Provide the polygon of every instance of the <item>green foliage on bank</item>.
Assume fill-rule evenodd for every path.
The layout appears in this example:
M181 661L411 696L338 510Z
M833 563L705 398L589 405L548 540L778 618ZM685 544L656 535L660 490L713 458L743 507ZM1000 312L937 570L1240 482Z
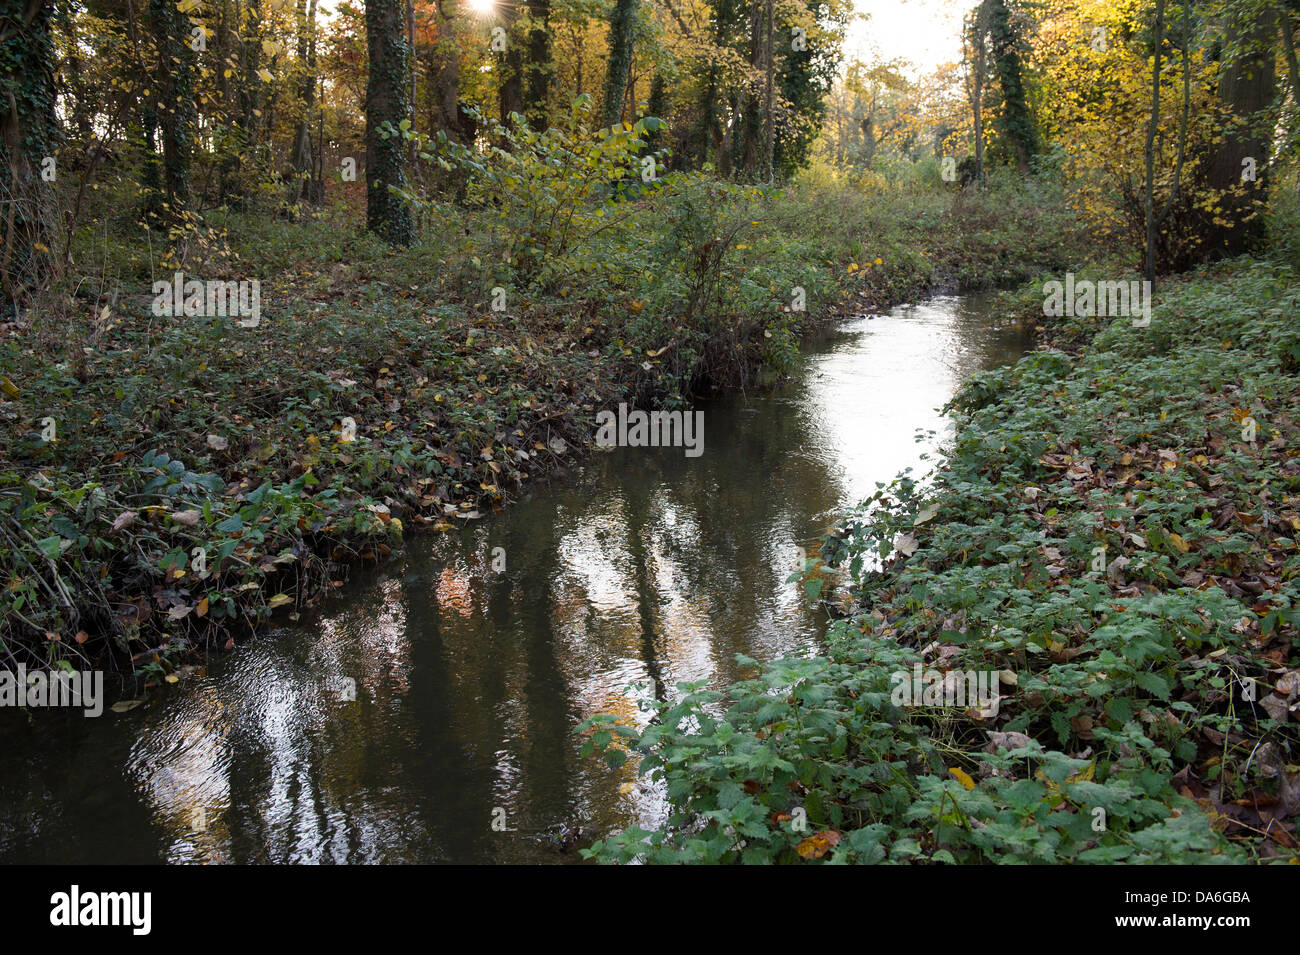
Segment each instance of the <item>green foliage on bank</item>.
M1168 282L1149 327L1134 328L1129 319L1065 319L1052 338L1086 345L1068 352L1048 347L1005 369L974 376L951 403L959 428L941 468L928 485L902 479L883 487L824 541L821 557L847 574L853 611L832 625L820 657L776 660L724 693L686 684L638 730L602 715L584 723L590 746L620 764L631 750L665 788L674 812L660 831L627 830L596 844L589 854L603 861L707 862L1128 863L1236 862L1296 858L1286 817L1300 809L1294 776L1300 750L1295 709L1300 692L1300 463L1297 459L1300 282L1292 265L1240 260ZM995 716L980 708L901 705L891 690L917 664L943 671L997 671L1001 696ZM1020 310L1041 308L1041 285L1023 294Z
M513 154L491 153L467 169L462 203L432 202L418 206L419 242L396 251L367 236L345 206L297 223L219 209L209 213L184 250L162 250L136 229L127 183L109 183L89 199L94 225L76 236L77 274L0 335L0 535L0 658L34 667L113 659L121 667L167 669L205 642L223 645L282 608L289 614L338 587L352 562L382 558L401 543L398 528L445 528L507 503L531 480L574 462L592 440L596 412L626 399L642 405L682 405L704 391L772 382L793 366L799 337L813 322L923 294L936 284L983 284L1070 261L1057 210L1031 190L955 200L950 190L932 190L893 198L851 185L809 185L782 190L724 184L699 175L668 175L648 189L617 189L602 178L628 157L637 132L591 133L577 108L571 122L541 135L520 133ZM259 327L242 327L238 318L153 314L152 283L178 271L186 278L261 282ZM1024 222L1038 221L1050 239L1024 240ZM794 308L796 287L803 289L806 310Z

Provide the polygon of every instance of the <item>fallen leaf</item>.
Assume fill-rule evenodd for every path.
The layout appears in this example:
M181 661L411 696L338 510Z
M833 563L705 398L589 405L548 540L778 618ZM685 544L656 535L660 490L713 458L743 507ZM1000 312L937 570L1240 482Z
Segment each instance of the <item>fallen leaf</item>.
M841 834L836 830L827 830L807 837L797 844L796 851L803 859L815 859L823 857L831 848L839 844L841 840Z
M905 556L911 556L919 546L919 542L916 538L909 534L897 534L893 541L894 547Z
M138 512L134 511L127 511L120 514L114 521L111 528L111 532L116 532L132 525L138 517Z
M949 768L948 772L967 790L973 790L975 787L975 782L966 772L959 768Z

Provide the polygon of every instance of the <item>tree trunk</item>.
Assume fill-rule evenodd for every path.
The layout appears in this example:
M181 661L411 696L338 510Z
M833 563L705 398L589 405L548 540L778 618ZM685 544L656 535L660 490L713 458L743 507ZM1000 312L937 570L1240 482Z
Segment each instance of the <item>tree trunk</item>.
M521 43L516 27L519 18L516 4L507 2L502 11L502 22L507 34L507 45L505 50L499 52L497 68L500 76L498 93L500 121L505 127L511 124L510 117L512 113L524 114L522 71L523 58L520 49Z
M1029 159L1036 150L1036 133L1026 97L1023 79L1023 66L1018 46L1020 41L1007 0L985 0L988 9L987 22L993 59L1002 96L1002 108L995 118L1005 139L1010 147L1019 171L1023 174L1029 173Z
M550 0L529 0L528 9L530 20L523 81L524 112L532 129L540 131L547 129L549 97L553 69L551 59L550 30L549 24Z
M1155 256L1156 222L1154 208L1154 163L1155 143L1159 121L1161 64L1164 33L1164 22L1165 0L1157 0L1152 73L1152 104L1144 151L1145 168L1144 199L1145 235L1144 278L1153 284L1155 280Z
M50 30L51 6L40 0L0 0L0 40L5 54L0 60L0 184L2 245L0 249L0 281L9 304L26 297L28 291L45 283L53 264L54 184L41 178L43 159L55 156L60 134L55 109L54 56Z
M967 21L966 34L969 51L967 55L967 93L972 111L975 169L975 182L982 183L984 179L984 137L983 108L984 90L987 71L986 41L987 29L987 4L982 1Z
M311 174L314 167L310 131L310 121L314 108L316 76L315 37L317 0L310 0L309 8L306 0L298 0L298 53L299 67L303 72L299 93L300 118L296 126L291 151L290 160L294 173L288 198L291 205L298 204L305 196L309 202L314 201L315 190L311 189Z
M766 0L765 14L766 20L765 55L765 130L764 163L767 182L772 182L774 178L775 117L774 88L774 45L773 41L774 23L774 0Z
M403 246L411 244L413 236L411 213L406 201L391 193L390 188L406 189L405 145L398 130L403 122L410 120L408 57L410 53L404 34L404 0L367 0L365 16L369 63L366 100L366 151L367 227L389 243ZM387 122L392 127L386 139L379 131Z
M1208 166L1208 186L1217 193L1219 208L1207 226L1206 254L1211 258L1232 257L1255 249L1264 237L1263 207L1267 196L1267 168L1272 128L1271 108L1275 85L1274 68L1276 29L1272 8L1265 8L1259 15L1233 8L1224 49L1230 51L1220 69L1217 99L1227 125L1218 144L1213 148Z
M460 108L460 46L454 31L452 0L439 0L436 4L437 24L437 36L429 51L428 67L429 83L432 88L431 105L431 130L445 132L450 139L462 144L471 143L474 133L474 122Z
M634 30L637 16L638 0L616 0L609 31L609 56L603 103L603 124L608 127L621 122L623 99L634 55Z

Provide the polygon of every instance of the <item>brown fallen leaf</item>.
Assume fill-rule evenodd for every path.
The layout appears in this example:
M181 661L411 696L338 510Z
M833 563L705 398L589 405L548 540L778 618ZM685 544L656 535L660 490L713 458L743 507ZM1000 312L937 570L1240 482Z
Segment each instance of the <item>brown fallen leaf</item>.
M839 844L841 840L841 834L836 830L826 830L807 837L797 844L796 851L803 859L818 859L822 857L833 847Z

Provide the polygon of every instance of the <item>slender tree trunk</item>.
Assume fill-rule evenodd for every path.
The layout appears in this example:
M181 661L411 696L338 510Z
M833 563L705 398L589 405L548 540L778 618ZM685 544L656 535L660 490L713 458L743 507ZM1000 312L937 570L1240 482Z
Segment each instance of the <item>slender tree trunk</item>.
M1294 38L1295 22L1290 13L1285 7L1279 7L1278 12L1279 28L1283 42L1285 56L1291 88L1292 102L1295 109L1300 110L1300 66L1297 61L1297 56Z
M605 83L603 125L611 126L622 121L623 99L634 55L634 33L639 0L616 0L609 31L609 58Z
M987 4L983 2L971 13L965 32L969 51L967 55L967 92L972 111L975 169L975 182L982 183L984 179L984 137L983 104L987 66L986 46L987 26Z
M1155 275L1155 257L1156 223L1154 208L1154 165L1155 141L1159 124L1160 84L1164 27L1165 0L1157 0L1152 73L1152 104L1145 145L1145 167L1144 200L1145 228L1146 235L1144 265L1144 276L1154 289Z
M763 0L751 0L749 27L749 56L750 74L742 87L735 121L740 127L739 153L735 171L738 178L751 180L757 177L760 158L760 147L759 142L762 131L761 108L757 88L763 67L764 13Z
M406 12L407 18L407 37L410 54L408 60L410 79L410 93L412 132L415 128L415 120L418 110L418 55L416 47L416 25L414 0L407 0ZM411 169L415 169L418 156L417 142L413 138L409 147L409 161Z
M511 113L523 114L525 109L523 97L521 40L516 28L519 18L516 5L512 2L505 5L502 16L503 24L506 30L506 50L498 52L498 67L500 78L498 94L500 121L503 125L509 126Z
M160 57L159 70L159 125L162 135L165 220L174 225L182 220L190 199L190 184L189 179L192 144L197 117L193 87L195 56L189 42L190 30L188 17L180 14L172 0L151 0L150 9L153 31Z
M549 96L553 70L551 58L550 29L549 22L550 0L529 0L528 7L530 21L523 81L524 111L531 128L541 131L547 129Z
M405 145L398 130L402 122L410 120L408 56L410 52L403 30L405 0L368 0L365 11L369 66L366 101L366 150L367 228L394 245L409 245L413 237L411 213L406 201L389 192L390 188L406 189ZM392 124L386 138L379 132L386 124Z
M289 195L290 205L297 204L306 196L309 201L314 201L315 190L311 188L313 163L310 123L315 106L314 99L316 81L315 40L317 0L298 0L298 37L297 48L299 67L303 72L299 93L300 118L296 126L290 159L294 174Z
M765 130L764 163L767 182L774 181L775 114L774 103L774 5L773 0L766 0L765 14L766 18L765 59L766 74L765 79Z

